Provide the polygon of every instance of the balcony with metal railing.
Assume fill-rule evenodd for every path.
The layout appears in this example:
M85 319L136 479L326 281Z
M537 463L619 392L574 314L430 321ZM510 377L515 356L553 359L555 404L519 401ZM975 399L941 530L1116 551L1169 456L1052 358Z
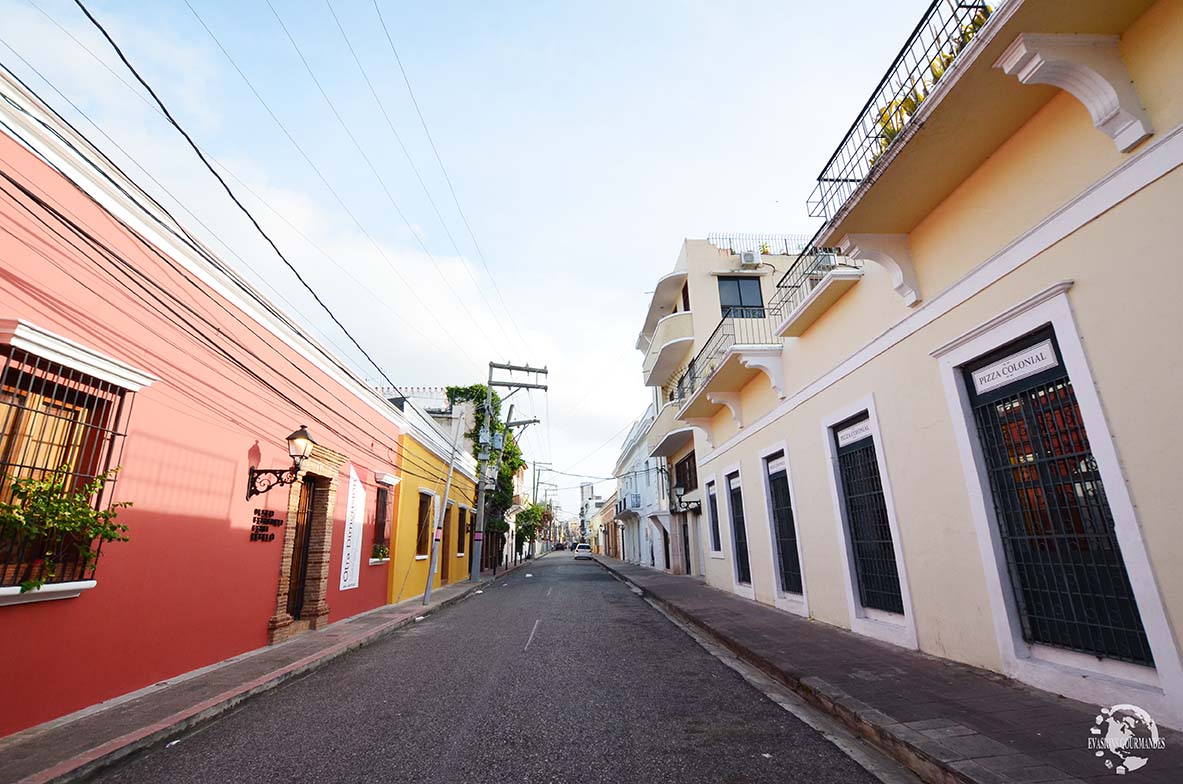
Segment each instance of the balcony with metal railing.
M775 333L779 322L779 311L772 307L730 307L695 357L684 368L670 391L671 400L680 403L678 418L687 423L703 425L705 418L712 416L720 407L726 405L738 421L741 417L737 393L762 371L780 394L783 390L781 355L784 339Z
M844 256L827 249L815 249L800 256L778 284L777 291L770 301L770 307L781 316L774 333L781 337L798 337L842 296L862 278L864 262Z
M871 95L819 176L816 187L807 201L809 214L829 221L841 212L848 201L887 164L895 148L903 144L914 130L913 120L938 89L961 64L962 54L991 18L997 8L1008 1L934 0Z

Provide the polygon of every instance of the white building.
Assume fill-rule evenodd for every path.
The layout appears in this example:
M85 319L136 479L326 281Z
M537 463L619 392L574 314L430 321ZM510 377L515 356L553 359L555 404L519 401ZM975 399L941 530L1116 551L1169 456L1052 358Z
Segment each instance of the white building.
M615 507L615 522L618 528L622 560L668 570L671 559L668 547L672 533L668 496L669 482L664 459L650 457L648 441L650 430L656 418L656 406L651 404L631 428L623 445L614 470L617 481L617 499Z

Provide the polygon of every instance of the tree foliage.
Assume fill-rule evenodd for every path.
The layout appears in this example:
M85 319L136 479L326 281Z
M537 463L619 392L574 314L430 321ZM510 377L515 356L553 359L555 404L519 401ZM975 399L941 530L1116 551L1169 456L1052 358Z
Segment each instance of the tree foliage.
M504 437L504 448L495 488L486 497L486 530L492 533L503 533L509 529L503 516L513 503L514 488L513 477L526 466L525 458L512 434L507 431L501 411L501 398L495 390L491 394L492 426L490 432L494 435L500 432ZM487 417L486 402L490 397L488 387L484 384L474 384L466 387L454 386L446 387L449 403L472 402L475 408L473 429L466 435L480 452L479 434L485 426ZM478 476L484 476L485 463L478 460ZM490 446L490 459L495 459L495 454Z

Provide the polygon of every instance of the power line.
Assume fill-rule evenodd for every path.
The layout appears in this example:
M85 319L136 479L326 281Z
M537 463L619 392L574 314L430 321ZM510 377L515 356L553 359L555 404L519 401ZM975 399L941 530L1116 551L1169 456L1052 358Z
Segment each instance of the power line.
M308 62L302 51L270 0L265 0L284 33L334 116L374 176L392 206L431 263L433 268L447 287L456 294L444 276L433 256L391 193L387 185L343 118ZM472 363L478 364L417 294L407 281L403 279L411 293L441 330ZM476 320L457 294L457 301L475 324ZM391 269L403 278L391 262Z
M408 163L457 256L463 261L464 256L420 172L378 94L348 36L330 0L325 0L328 9L346 45L387 125ZM497 313L485 295L483 288L471 271L469 263L464 262L462 266L508 345L512 341L497 317ZM522 349L528 350L523 342Z
M529 346L499 288L481 247L461 206L454 187L417 100L405 69L377 1L373 0L373 4L391 51L402 75L413 105L419 118L425 134L446 182L454 203L470 238L487 273L494 290L519 338L529 351Z
M172 126L182 135L206 167L218 181L231 199L239 208L301 284L364 356L378 371L391 387L397 388L378 364L353 336L282 252L258 222L253 215L242 203L185 130L175 119L164 103L129 61L121 49L106 30L90 12L81 0L75 0L76 4L110 44L120 59L135 77L148 91L159 106Z

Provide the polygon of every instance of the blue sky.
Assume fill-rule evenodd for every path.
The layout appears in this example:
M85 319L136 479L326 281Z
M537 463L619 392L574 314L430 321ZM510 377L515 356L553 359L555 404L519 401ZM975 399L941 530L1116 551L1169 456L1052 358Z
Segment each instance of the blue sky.
M88 4L205 150L227 170L247 203L356 336L400 386L466 384L483 379L489 358L550 366L550 401L536 393L520 405L551 421L526 436L527 457L551 461L559 470L609 475L624 431L650 399L640 380L641 356L633 348L653 281L673 265L681 239L717 232L812 233L804 202L821 168L928 4L922 0L770 0L766 2L378 2L484 260L476 252L416 114L371 0L330 0L341 24L444 220L437 215L364 81L325 2L271 1L376 171L376 178L318 91L265 0L188 0L363 226L357 226L268 115L183 1L136 2L93 0ZM58 22L130 83L132 79L70 0L0 0L0 59L120 161L124 157L52 89L59 89L193 213L182 217L228 259L369 376L376 377L274 258L163 119L50 21ZM131 173L166 202L173 200L131 164ZM567 511L577 507L577 489L561 493ZM564 489L579 481L560 476Z

